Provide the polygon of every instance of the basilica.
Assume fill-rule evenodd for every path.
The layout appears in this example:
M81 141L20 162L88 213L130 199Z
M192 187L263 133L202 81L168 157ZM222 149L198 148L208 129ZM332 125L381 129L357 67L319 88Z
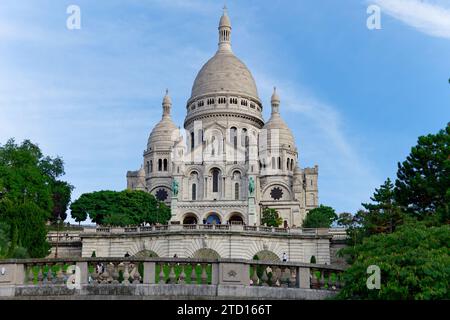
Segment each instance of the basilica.
M171 118L172 104L168 91L162 100L162 118L152 130L144 153L141 169L127 172L127 189L142 190L150 193L171 207L171 224L244 224L248 226L261 225L261 217L266 208L275 208L281 218L283 227L301 227L307 212L318 206L318 166L310 168L301 168L298 147L291 131L283 119L281 99L275 87L271 99L271 116L266 122L262 116L263 104L259 97L255 81L249 69L232 51L231 40L232 26L228 15L225 9L218 27L219 40L217 52L199 71L193 84L191 95L186 104L186 114L183 133Z

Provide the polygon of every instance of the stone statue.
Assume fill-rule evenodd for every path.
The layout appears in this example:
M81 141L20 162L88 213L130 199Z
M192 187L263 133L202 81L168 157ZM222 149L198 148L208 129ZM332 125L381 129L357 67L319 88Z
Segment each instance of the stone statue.
M254 192L255 188L255 183L253 177L250 177L249 180L249 190L250 196L252 196Z
M173 196L177 196L178 195L179 187L178 182L174 179L172 183L172 186Z

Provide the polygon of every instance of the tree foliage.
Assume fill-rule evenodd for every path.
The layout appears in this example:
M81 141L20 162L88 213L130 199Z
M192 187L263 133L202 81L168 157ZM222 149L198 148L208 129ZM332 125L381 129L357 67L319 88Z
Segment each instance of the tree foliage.
M365 218L364 224L368 234L387 233L392 233L398 225L402 224L402 215L401 210L394 200L394 186L389 177L380 188L376 189L371 199L373 203L363 203L362 205L367 211L363 217Z
M55 180L52 184L51 189L52 187L52 194L53 206L52 213L50 219L53 222L57 222L59 219L63 221L67 218L67 211L71 198L71 194L73 190L73 186L68 183L64 181Z
M389 179L373 194L372 203L362 204L365 210L361 210L351 218L347 214L340 219L342 225L346 226L350 240L349 247L340 250L339 255L348 257L351 267L344 272L345 286L339 295L340 298L361 299L449 299L450 262L448 245L450 241L449 223L450 185L450 154L449 141L450 125L445 130L441 130L438 134L419 137L418 143L411 151L406 160L398 165L397 179L394 186ZM381 270L381 290L369 290L366 285L368 265L378 265Z
M397 202L409 213L414 215L421 219L431 215L438 214L441 222L450 222L449 206L450 202L450 123L445 129L440 131L436 134L431 134L419 137L417 145L412 148L410 153L404 162L398 164L398 168L395 193Z
M157 223L166 224L169 220L171 216L170 209L163 203L158 202L154 196L144 191L134 191L126 190L121 192L113 191L101 191L83 194L75 201L70 206L72 217L78 222L86 220L88 216L94 222L101 225L123 226L130 225L136 225L144 223L148 223L153 224Z
M49 246L46 240L46 234L45 225L48 220L52 220L53 212L65 213L72 188L68 183L58 180L64 173L64 167L62 159L58 157L54 158L44 156L39 147L27 139L18 145L11 139L4 145L0 145L0 220L9 226L7 257L23 256L40 257L45 257L48 252Z
M347 228L347 233L349 237L349 244L361 243L363 238L380 233L393 233L397 227L402 224L405 217L400 207L396 204L394 196L394 186L389 177L380 188L376 188L372 198L371 196L372 203L363 203L362 205L365 210L360 210L353 216L347 214L345 217L342 217L337 221Z
M328 206L320 205L319 207L311 210L307 213L306 217L303 222L303 228L327 228L331 227L332 223L338 218L336 214L334 209Z
M261 222L262 225L266 225L272 227L279 227L282 223L283 221L281 217L280 218L277 209L265 207L267 208L264 208L262 213Z
M341 253L350 257L351 267L345 271L344 276L345 285L338 297L342 299L422 299L449 299L450 259L448 245L450 241L450 225L444 225L437 227L426 227L424 223L414 222L409 222L401 226L394 233L374 235L364 239L362 243L355 246L350 246L341 250ZM381 271L381 285L379 290L375 289L369 290L365 284L368 278L367 269L369 265L378 265Z
M8 250L10 246L10 227L7 223L0 221L0 259L5 258L7 255Z

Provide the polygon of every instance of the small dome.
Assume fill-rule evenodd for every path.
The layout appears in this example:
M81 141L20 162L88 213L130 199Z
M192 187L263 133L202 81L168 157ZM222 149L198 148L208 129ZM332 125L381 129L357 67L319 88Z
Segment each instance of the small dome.
M280 147L284 145L286 147L291 149L295 149L295 140L291 130L289 128L285 122L281 117L279 113L273 114L272 115L268 122L264 125L263 129L268 130L267 137L268 142L268 146L276 146L272 142L271 137L272 139L271 132L273 130L278 130L279 141L278 144Z
M277 92L276 91L276 87L274 87L274 89L271 99L272 104L280 104L280 97L279 97Z
M222 27L230 27L231 29L231 23L229 18L227 14L226 13L225 11L221 18L219 24L219 28Z
M268 130L267 137L268 147L277 146L275 145L283 146L283 145L289 149L296 149L295 144L295 140L291 130L290 129L282 118L279 112L280 98L277 93L275 87L271 98L272 106L272 113L270 118L264 126L263 129ZM275 141L271 142L272 136L271 130L277 130L279 139L278 143Z
M149 137L148 142L148 151L152 150L156 150L169 149L173 146L173 142L177 140L174 137L178 131L177 127L171 119L170 117L164 117L153 129Z
M227 27L231 28L231 23L227 13L227 9L226 4L223 8L223 14L220 20L219 25L219 30L222 27Z
M242 94L255 98L259 100L256 84L251 73L244 63L231 52L221 52L219 51L205 64L199 72L195 80L192 88L191 99L202 95L220 92Z
M149 137L148 142L147 151L159 150L167 150L171 148L179 135L179 130L175 124L170 117L171 99L166 89L166 94L163 99L163 114L162 118L158 124L154 127Z

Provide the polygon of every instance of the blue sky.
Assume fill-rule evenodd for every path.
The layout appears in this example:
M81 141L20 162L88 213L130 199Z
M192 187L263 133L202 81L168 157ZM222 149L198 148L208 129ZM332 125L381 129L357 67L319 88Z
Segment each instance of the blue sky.
M443 128L450 119L450 0L371 0L234 1L226 0L233 27L232 40L234 53L245 62L254 75L264 107L265 120L269 117L271 88L276 85L281 99L281 114L296 136L301 167L319 164L319 198L321 203L333 206L339 212L346 211L355 212L387 177L395 178L397 162L404 159L419 135L434 133ZM139 169L150 130L161 118L161 100L168 87L174 104L172 112L174 121L182 127L185 114L185 106L196 74L217 49L217 27L224 1L190 0L121 1L117 0L90 1L84 0L59 1L1 0L0 5L0 144L14 136L18 142L28 138L39 144L46 154L64 157L67 179L75 186L73 200L82 193L105 189L121 190L126 187L126 171ZM381 9L381 30L369 30L366 26L367 6L376 3ZM81 8L81 30L66 29L67 8L72 3Z

